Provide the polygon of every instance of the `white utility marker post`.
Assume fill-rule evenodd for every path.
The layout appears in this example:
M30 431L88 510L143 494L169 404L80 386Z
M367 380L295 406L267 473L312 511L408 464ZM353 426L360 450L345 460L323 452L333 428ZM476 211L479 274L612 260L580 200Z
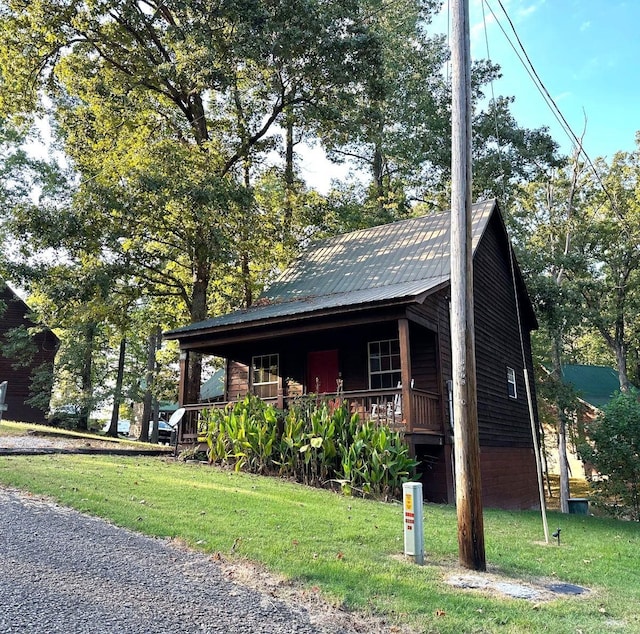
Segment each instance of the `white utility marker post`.
M416 564L423 565L424 561L424 542L423 519L423 495L421 483L410 482L403 484L403 506L404 528L404 555L413 556Z

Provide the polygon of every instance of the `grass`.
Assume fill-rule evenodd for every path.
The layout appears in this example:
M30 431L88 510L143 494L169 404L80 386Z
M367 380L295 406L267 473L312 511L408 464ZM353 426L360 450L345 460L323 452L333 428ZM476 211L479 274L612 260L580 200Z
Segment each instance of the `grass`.
M0 459L0 483L49 496L64 504L153 536L176 538L200 550L253 560L308 587L317 587L334 603L350 609L386 615L426 633L554 632L562 633L640 632L640 532L636 524L586 516L549 514L550 527L562 527L562 545L544 545L539 513L485 510L485 536L489 571L524 580L540 577L587 586L593 590L587 598L565 598L541 604L452 589L443 579L457 568L457 536L455 508L431 504L425 507L425 566L419 567L402 558L402 505L348 498L279 480L220 470L199 464L176 463L168 460L94 456L19 456Z
M26 423L7 420L0 420L0 437L5 436L23 436L32 433L42 436L49 436L72 439L95 440L106 442L118 443L129 446L158 449L158 445L149 443L141 443L133 439L121 438L116 438L108 436L103 433L79 432L40 424Z

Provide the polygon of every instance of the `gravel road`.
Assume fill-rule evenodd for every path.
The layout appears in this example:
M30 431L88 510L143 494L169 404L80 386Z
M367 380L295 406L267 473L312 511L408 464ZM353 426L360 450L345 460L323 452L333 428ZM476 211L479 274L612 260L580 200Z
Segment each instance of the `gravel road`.
M232 581L234 568L222 566L208 556L179 548L166 541L148 538L36 497L0 487L0 632L37 634L68 633L152 633L299 634L350 634L356 632L387 632L400 631L371 621L359 622L332 608L314 606L291 595L291 599L284 601L276 597L267 583L259 590Z

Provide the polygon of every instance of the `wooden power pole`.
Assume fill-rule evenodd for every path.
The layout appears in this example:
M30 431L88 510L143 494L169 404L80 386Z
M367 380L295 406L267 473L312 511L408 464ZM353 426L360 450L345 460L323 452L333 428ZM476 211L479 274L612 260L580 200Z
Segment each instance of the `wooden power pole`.
M454 418L454 445L459 555L460 564L466 568L480 571L486 570L480 470L480 456L477 411L476 369L475 362L471 213L471 128L469 7L468 0L451 0L452 23L451 40L452 74L452 183L451 206L451 312Z

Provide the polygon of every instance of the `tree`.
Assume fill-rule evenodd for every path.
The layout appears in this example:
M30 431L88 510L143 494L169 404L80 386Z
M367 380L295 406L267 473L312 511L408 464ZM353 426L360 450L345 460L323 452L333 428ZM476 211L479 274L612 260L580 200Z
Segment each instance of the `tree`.
M585 165L580 159L582 149L578 147L568 165L562 169L555 169L548 180L533 182L523 187L511 216L511 220L525 273L529 278L529 285L548 344L547 361L551 370L551 376L539 379L539 396L549 399L556 417L560 476L560 510L569 513L569 473L567 453L567 439L572 422L575 418L575 397L563 383L563 351L566 338L582 322L577 289L567 280L567 269L575 260L574 236L583 219L584 193L581 182L584 177Z
M598 177L592 179L589 188L589 207L580 231L576 236L576 247L579 253L568 272L574 285L580 290L585 318L598 332L614 356L618 372L621 391L628 391L630 385L627 361L630 350L638 346L638 323L637 316L640 310L640 161L640 149L630 153L622 152L616 153L609 167L603 160L597 161Z
M338 120L326 119L330 129L320 127L317 133L334 159L348 161L369 176L368 188L356 196L363 208L361 226L378 224L405 217L418 209L422 212L446 208L449 204L451 112L451 88L443 71L448 55L448 48L443 36L430 34L428 30L435 3L406 0L373 14L371 28L380 45L372 66L371 77L362 90L346 104L339 104L340 116ZM474 63L472 70L472 98L475 105L473 124L474 199L500 198L506 209L512 204L520 186L532 179L539 178L564 162L557 154L558 147L545 128L530 130L519 126L509 109L514 98L500 97L485 104L483 88L500 75L498 66L482 60Z
M370 75L360 90L343 102L334 103L335 115L327 117L315 131L334 160L350 162L369 176L370 180L362 201L364 208L362 225L372 226L407 216L411 209L409 193L416 190L421 192L441 183L442 168L450 158L448 137L450 133L449 92L442 70L447 58L448 50L443 36L430 34L427 29L438 4L430 0L404 0L381 7L379 2L370 2L367 23L378 45L372 52Z
M342 91L351 91L367 69L369 51L375 43L360 19L361 2L326 3L319 0L267 2L156 2L152 0L79 2L44 0L38 3L5 3L0 23L6 36L0 46L5 98L1 104L5 111L21 113L35 109L42 93L56 105L55 132L79 177L80 188L75 207L84 226L108 228L110 250L125 252L149 293L177 297L191 322L207 318L210 286L218 271L237 258L245 290L244 305L252 301L247 232L254 208L251 181L258 158L264 160L274 145L273 128L289 112L312 109ZM193 366L189 399L196 397L198 371Z
M618 393L604 409L603 414L587 427L588 442L583 443L580 448L581 457L592 464L599 473L599 477L591 479L591 484L603 508L611 514L626 516L635 521L640 521L640 405L637 392Z
M510 106L514 98L499 97L490 101L486 110L480 110L475 114L473 123L474 135L473 145L474 183L474 198L487 198L496 197L500 199L504 209L509 209L514 205L521 188L529 183L544 181L566 164L566 159L558 155L558 145L550 136L548 128L529 129L521 127L510 112ZM572 164L577 166L577 154Z

